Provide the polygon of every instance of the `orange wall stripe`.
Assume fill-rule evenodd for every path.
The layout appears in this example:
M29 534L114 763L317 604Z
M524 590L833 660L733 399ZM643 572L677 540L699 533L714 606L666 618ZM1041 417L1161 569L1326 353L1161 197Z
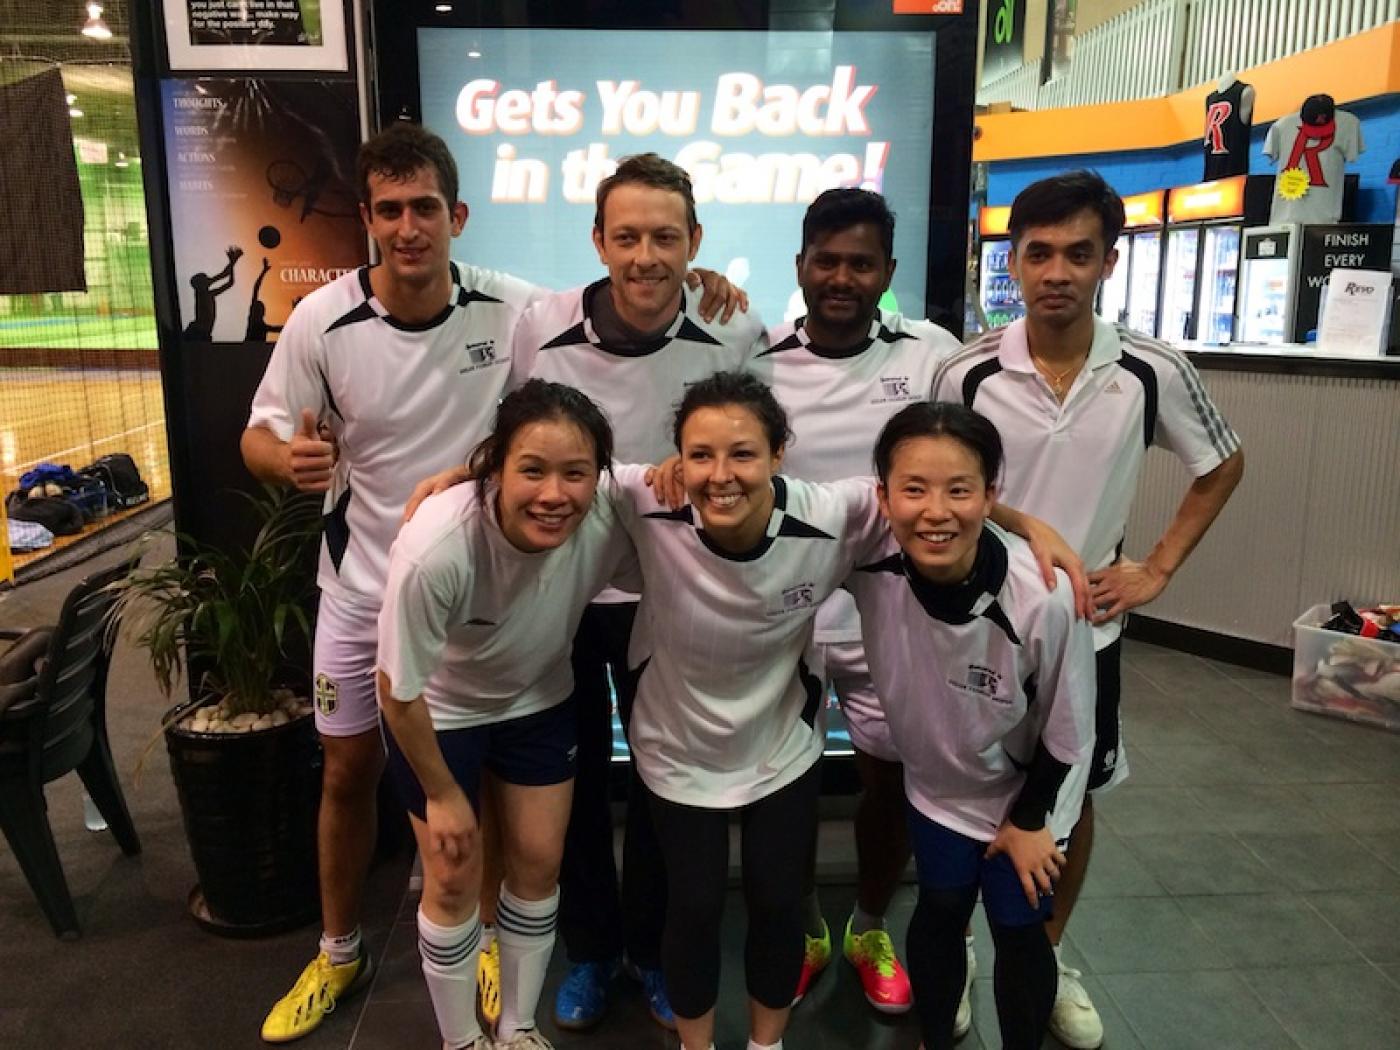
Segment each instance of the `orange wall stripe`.
M1203 132L1205 99L1215 85L1202 85L1162 98L1030 112L979 115L975 120L979 133L973 148L973 160L981 162L1169 147L1196 140ZM1308 95L1324 91L1341 104L1400 91L1400 21L1238 73L1240 79L1256 88L1253 123L1264 124L1296 111Z

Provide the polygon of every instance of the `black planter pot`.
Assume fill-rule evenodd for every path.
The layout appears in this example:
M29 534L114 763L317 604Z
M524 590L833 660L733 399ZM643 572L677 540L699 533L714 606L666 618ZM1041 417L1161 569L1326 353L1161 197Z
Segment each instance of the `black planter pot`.
M316 827L322 775L322 756L313 718L308 715L267 731L222 734L196 733L174 724L176 711L189 711L191 704L167 712L166 743L192 857L200 883L190 894L190 912L205 929L228 936L260 936L280 932L312 921L319 913L316 855Z

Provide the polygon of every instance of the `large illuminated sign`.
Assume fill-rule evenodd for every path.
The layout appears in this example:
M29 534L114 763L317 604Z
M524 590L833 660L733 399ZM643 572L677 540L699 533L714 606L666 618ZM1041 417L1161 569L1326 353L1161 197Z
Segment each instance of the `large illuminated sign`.
M479 30L432 28L418 32L423 121L446 139L461 169L462 196L473 211L458 256L557 288L581 284L602 274L590 239L596 186L628 154L653 151L685 168L692 179L703 236L698 264L722 271L745 286L767 322L800 312L794 266L805 208L823 189L857 185L884 193L898 216L895 255L899 262L892 298L904 312L922 316L926 265L933 84L933 37L928 33L870 33Z

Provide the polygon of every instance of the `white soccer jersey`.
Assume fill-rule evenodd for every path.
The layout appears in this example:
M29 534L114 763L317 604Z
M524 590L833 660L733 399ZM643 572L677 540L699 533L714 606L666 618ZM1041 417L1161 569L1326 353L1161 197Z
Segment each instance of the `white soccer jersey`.
M619 468L618 479L631 501L623 505L623 517L636 545L645 584L627 661L638 682L629 738L638 771L649 789L672 802L706 808L735 808L762 798L796 780L819 759L823 747L821 657L812 639L815 610L885 532L870 478L820 485L780 476L774 479L775 505L764 540L742 556L724 552L706 538L690 505L673 512L657 501L642 480L644 467Z
M427 499L394 541L379 624L378 666L389 678L396 700L424 697L436 729L449 730L524 716L563 702L572 691L571 644L584 608L596 591L620 573L635 573L635 557L630 539L619 523L610 482L602 481L592 507L568 542L550 551L524 554L507 540L490 508L492 492L483 506L474 481Z
M589 297L596 291L608 295L606 278L592 285L549 295L526 312L516 331L512 367L517 384L527 378L539 378L576 387L604 408L613 426L617 459L634 463L658 463L675 452L672 436L673 413L688 386L720 370L739 371L749 369L755 356L766 347L762 323L755 313L736 313L727 325L701 320L698 311L700 291L684 288L681 309L669 328L650 345L637 351L621 351L600 342L588 312Z
M788 413L795 439L788 445L783 467L785 473L811 481L826 482L872 473L872 453L880 431L892 416L911 402L929 399L936 366L961 346L955 337L936 324L882 312L873 320L867 341L847 352L833 352L812 344L802 318L770 331L769 348L760 360L767 362L775 395ZM848 592L835 592L817 617L816 640L822 644L859 641L860 621Z
M404 507L418 479L460 464L488 431L510 375L511 334L522 310L543 291L517 278L453 262L454 294L440 316L423 325L408 325L393 318L372 292L368 267L356 270L311 293L295 308L280 336L253 402L248 427L264 427L286 442L299 430L303 408L328 421L339 446L339 457L325 504L326 518L318 579L321 589L347 601L378 605L387 575L389 553Z
M867 660L904 768L906 796L921 814L957 832L984 842L993 838L1019 794L1039 741L1059 761L1073 766L1089 758L1094 738L1095 666L1091 627L1077 617L1066 578L1049 592L1025 542L986 523L971 580L955 587L934 587L910 568L893 537L888 535L877 557L858 567L849 580L864 625ZM1063 792L1048 825L1057 839L1067 836L1078 817L1083 792Z
M1031 362L1024 319L988 333L946 361L935 376L935 399L962 402L989 418L998 427L1006 453L998 498L1006 504L1047 521L1065 537L1091 571L1108 566L1117 559L1146 449L1153 444L1173 451L1195 478L1209 473L1241 447L1238 438L1212 402L1186 355L1162 342L1097 318L1088 359L1062 404ZM1121 634L1121 619L1095 628L1096 648L1103 649Z
M756 356L767 347L763 326L756 313L736 313L727 324L704 321L699 315L700 291L684 287L680 310L668 329L649 346L631 351L610 347L598 337L588 311L592 294L609 294L607 277L588 286L548 295L526 312L516 330L512 364L513 386L533 377L566 384L579 389L604 409L613 427L616 458L625 463L659 463L676 452L672 435L673 415L688 386L718 371L757 370ZM609 588L597 600L608 603L636 601L636 595Z

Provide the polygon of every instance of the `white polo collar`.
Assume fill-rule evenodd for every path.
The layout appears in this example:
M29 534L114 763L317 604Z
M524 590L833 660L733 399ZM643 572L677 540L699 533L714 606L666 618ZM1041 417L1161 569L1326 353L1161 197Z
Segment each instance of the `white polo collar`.
M1036 369L1029 350L1026 321L1020 318L1008 325L1003 333L998 354L1003 369L1030 374L1036 373ZM1092 371L1106 364L1117 362L1122 354L1120 337L1116 326L1100 317L1095 315L1093 336L1087 362L1088 369Z

